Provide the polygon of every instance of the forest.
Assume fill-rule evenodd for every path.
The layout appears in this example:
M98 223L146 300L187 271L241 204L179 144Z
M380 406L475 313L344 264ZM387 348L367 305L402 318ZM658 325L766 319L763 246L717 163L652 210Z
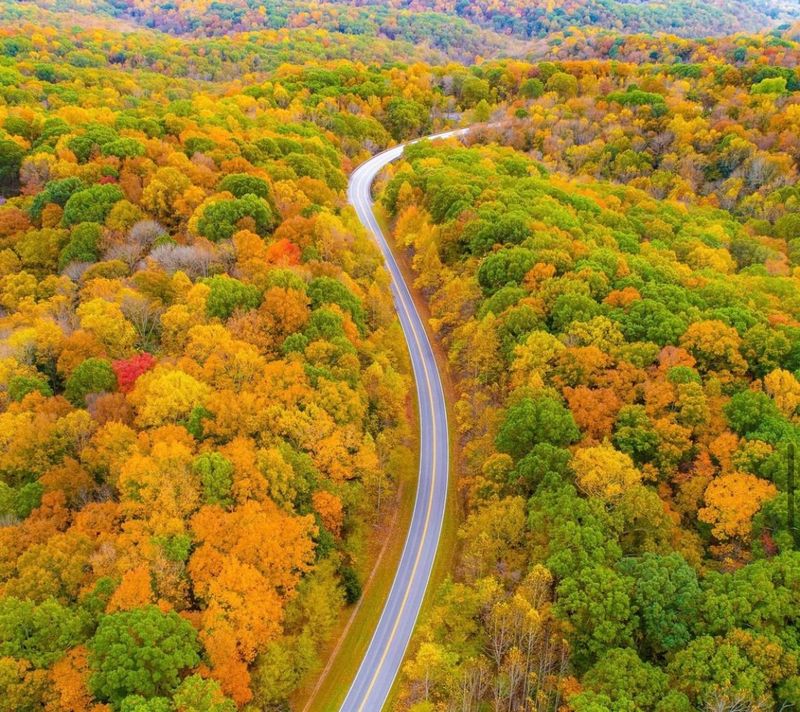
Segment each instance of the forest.
M792 20L798 18L798 9L793 3L780 0L757 0L753 2L742 2L738 0L680 0L664 3L648 0L534 0L527 2L516 0L470 0L390 0L393 6L416 10L451 13L494 31L524 38L545 37L551 33L575 27L615 30L626 33L645 32L669 32L684 36L722 35L740 31L757 31L766 29L779 22Z
M496 2L455 0L276 0L266 3L256 0L230 0L223 2L200 0L23 0L15 4L4 0L8 12L19 18L38 17L40 21L58 24L65 11L96 21L104 18L108 24L129 23L131 29L150 28L177 35L220 36L246 31L312 28L356 37L398 40L431 48L444 57L471 63L476 57L501 56L531 51L528 40L547 39L552 33L607 29L616 33L667 33L687 37L722 36L740 32L757 32L800 20L800 8L791 0L683 0L667 3L645 0L501 0ZM394 56L403 60L409 56L404 49L395 49Z
M440 587L436 606L421 626L421 642L405 669L404 709L569 709L581 712L612 710L768 710L798 704L797 614L800 562L787 521L787 447L799 439L800 302L796 281L800 224L795 186L798 155L790 145L799 133L789 123L797 110L796 71L759 63L721 71L699 64L638 67L590 60L524 67L518 88L487 82L488 95L506 91L508 121L474 135L472 147L410 146L380 192L398 247L407 254L431 309L431 327L445 345L456 381L455 426L463 455L459 492L467 515L458 534L463 546L453 578Z
M4 33L0 41L6 61L2 70L0 178L6 199L0 207L0 326L3 336L0 407L0 570L0 710L228 710L279 706L314 660L344 604L358 599L366 536L397 475L409 462L408 369L378 253L343 207L344 171L372 146L386 145L397 109L388 108L382 122L337 109L328 86L358 87L340 94L358 107L391 102L391 78L357 65L284 69L280 81L251 83L239 91L225 83L181 79L180 61L167 62L168 45L137 36L131 52L150 55L140 68L115 69L107 54L125 50L125 36L87 32L85 42L66 41L60 33ZM208 71L226 61L210 56Z
M800 441L800 31L791 3L532 2L187 2L0 0L0 712L287 712L298 689L320 667L343 614L361 599L378 525L393 514L400 479L416 473L415 384L380 253L346 201L347 175L374 152L459 123L477 127L464 142L415 143L374 187L381 217L425 304L452 383L457 543L454 565L432 590L401 673L392 709L410 712L763 712L800 705L800 557L788 526L788 448Z
M463 543L456 579L441 587L437 608L423 628L423 643L406 669L410 698L454 700L468 709L499 698L522 710L531 698L547 710L566 698L574 711L617 709L669 710L728 709L738 699L771 707L796 701L796 613L800 560L786 526L786 444L797 440L796 411L799 303L778 237L758 237L719 209L659 201L631 186L563 180L505 148L440 149L414 147L383 193L388 212L397 216L395 238L413 252L418 286L430 294L433 327L447 344L450 363L459 376L456 427L464 449L464 475L458 485L468 513L459 535Z

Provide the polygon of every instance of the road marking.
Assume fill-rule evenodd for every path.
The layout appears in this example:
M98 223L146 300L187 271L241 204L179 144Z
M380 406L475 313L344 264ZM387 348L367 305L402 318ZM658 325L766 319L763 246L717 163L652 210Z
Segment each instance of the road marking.
M419 329L434 363L440 400L444 404L443 388L433 349L422 319L416 309L411 292L406 283L401 270L375 216L371 194L372 181L379 170L403 155L406 146L418 142L413 140L407 144L389 149L375 156L357 169L351 178L353 192L351 201L359 219L374 236L384 256L397 296L397 302L404 313L412 334L422 366L431 414L431 431L432 435L430 488L423 528L410 577L405 582L405 591L380 659L370 678L370 683L356 711L362 712L379 678L407 606L418 570L430 527L435 488L441 477L437 464L439 428L432 380L426 354L422 347ZM381 629L388 606L397 585L404 583L397 578L401 570L399 568L367 650L371 647ZM445 501L441 503L446 507L449 472L449 445L447 415L445 410L444 432L446 439L444 453ZM427 571L419 607L426 594L438 548L438 536L431 563ZM420 502L416 499L409 530L400 561L404 560L409 545L417 508ZM459 129L427 137L432 140L466 134L467 129ZM369 661L366 654L346 695L353 693L354 684ZM412 623L412 629L401 651L404 655L420 609L416 609ZM421 414L423 401L419 384L416 390ZM411 353L411 344L407 331L403 329L405 339ZM362 202L364 188L366 188L366 208ZM422 450L420 450L420 477L422 477ZM399 665L392 675L392 685L399 669ZM443 513L438 522L440 529L443 524ZM377 170L371 171L370 166L378 163ZM381 702L381 707L385 706L385 698Z
M431 453L432 467L432 476L423 530L410 576L408 580L403 598L388 639L388 644L394 640L416 576L429 527L433 503L433 497L437 475L436 459L437 451L437 419L435 415L436 408L432 390L430 374L425 356L414 321L410 316L404 297L400 299L412 330L418 351L422 357L422 363L432 417L432 449ZM387 643L377 666L374 671L370 684L359 707L358 712L363 710L384 665L390 647Z
M400 287L406 285L393 254L384 251L387 262L391 262L400 277L400 281L396 280L394 272L390 271L397 288L398 302L404 313L412 333L422 365L428 398L431 410L433 440L432 447L432 476L426 513L420 544L424 544L430 526L433 498L437 477L436 457L437 453L437 429L436 412L430 373L420 339L416 323L409 310L406 295ZM411 574L406 585L404 596L378 666L373 673L367 690L358 709L362 710L373 690L389 652L389 644L395 639L397 630L407 606L413 583L417 573L424 546L419 546L417 552ZM388 243L375 218L370 202L367 217L367 226L383 243L388 249ZM428 347L431 351L430 343L425 334ZM380 620L376 632L380 627ZM415 310L415 315L419 318Z

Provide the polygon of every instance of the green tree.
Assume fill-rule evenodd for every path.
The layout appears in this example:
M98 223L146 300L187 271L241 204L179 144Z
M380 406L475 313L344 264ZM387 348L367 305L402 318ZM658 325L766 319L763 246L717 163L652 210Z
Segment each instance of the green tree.
M472 120L476 122L487 122L491 117L491 105L484 99L477 103L472 111Z
M673 313L668 307L657 301L650 299L643 299L634 303L621 319L623 333L629 341L651 341L661 346L677 344L680 337L686 330L687 322L680 314Z
M104 144L101 149L101 153L105 156L113 156L122 159L145 155L145 147L137 140L130 138L121 138L114 141Z
M39 668L48 667L61 658L68 649L82 642L87 620L78 610L65 607L52 598L37 604L29 600L23 600L13 597L0 598L0 655L29 660L35 666Z
M198 675L192 675L183 680L175 692L172 700L175 712L236 712L236 706L234 702L222 694L219 683L214 680L203 678Z
M499 216L493 214L490 218L477 220L466 225L460 240L469 246L470 253L481 255L487 252L496 244L520 244L532 234L529 224L529 217L520 211L511 211Z
M94 262L100 257L99 246L101 234L101 226L95 223L81 223L72 229L69 241L59 253L58 270L63 270L70 262Z
M429 112L423 105L415 101L399 97L395 97L388 102L386 109L386 117L385 122L388 129L393 138L399 141L420 134L430 123Z
M462 104L464 108L468 108L473 107L481 101L488 101L490 94L490 86L488 81L474 76L469 76L462 82L461 93Z
M631 602L638 615L641 630L637 636L639 647L644 657L662 656L684 647L692 639L692 627L697 618L700 599L700 587L695 572L680 554L674 553L664 556L647 553L643 557L623 560L621 570L634 580Z
M174 712L174 708L171 701L167 698L163 697L158 697L146 698L140 695L130 695L123 700L119 706L120 712Z
M499 451L511 455L515 460L519 460L529 453L536 444L545 443L557 446L564 446L575 442L581 435L570 411L550 395L539 395L533 398L525 398L509 408L496 437L495 444Z
M29 210L31 216L35 219L39 219L45 206L49 204L56 204L63 207L72 195L84 187L83 181L75 176L51 181L46 184L43 190L34 197Z
M789 551L769 559L759 560L730 573L710 572L702 581L703 593L695 626L698 631L711 635L724 635L736 628L747 628L775 637L788 636L787 640L791 641L797 618L796 611L800 603L800 594L795 585L800 578L800 552Z
M144 608L107 615L102 619L94 636L89 642L90 688L99 699L119 705L128 695L140 695L146 699L159 696L169 696L179 685L181 673L198 665L200 648L194 628L174 611L165 613L153 605Z
M768 326L763 324L757 324L745 332L742 338L741 353L748 362L751 372L760 379L773 370L784 367L793 345L784 333Z
M562 332L574 322L588 322L599 314L601 310L600 306L589 295L577 293L567 293L559 296L555 301L551 310L550 321L554 332Z
M97 149L118 139L118 135L113 128L100 124L89 124L85 129L83 134L75 136L68 141L67 146L73 152L80 163L86 163L90 159Z
M230 506L233 502L232 496L233 476L234 469L232 463L219 453L205 453L196 458L193 464L193 472L199 477L203 493L203 498L206 504L215 504L225 507Z
M566 578L591 565L615 566L623 554L611 520L611 516L603 501L598 498L584 498L578 496L574 486L558 481L554 483L548 478L538 490L535 497L531 499L528 520L528 529L532 534L534 546L534 558L542 560L553 575L559 578Z
M328 277L318 277L311 281L308 287L308 295L311 300L311 305L314 310L326 304L336 304L351 314L353 321L363 333L365 329L365 315L363 306L360 300L339 281Z
M207 205L197 223L197 229L199 234L215 242L230 239L235 233L249 222L249 227L255 232L262 236L266 236L276 224L274 212L266 201L256 195L249 193L240 198L229 200L218 200Z
M299 345L303 345L303 350L307 344L292 338L301 335L308 341L313 341L322 339L332 341L344 335L344 326L342 316L338 313L326 308L320 308L313 311L305 328L303 334L291 335L287 340L291 339Z
M509 483L520 489L520 494L530 496L548 475L555 475L564 479L568 478L571 455L569 450L546 443L538 443L532 447L530 451L519 460L515 468L508 474Z
M624 406L618 414L612 439L614 446L621 451L629 455L636 465L641 465L652 461L656 457L660 439L643 406L638 405Z
M487 313L492 313L497 316L514 306L528 294L525 290L516 286L506 286L501 288L492 295L484 300L480 309L479 315L482 319Z
M535 253L530 250L519 247L515 247L491 254L484 259L479 268L477 274L478 282L486 295L490 295L509 284L520 284L527 273L536 261Z
M88 394L114 391L117 385L116 376L110 362L105 359L92 357L83 361L72 373L66 383L64 395L75 407L82 407L86 405L85 399Z
M358 601L361 597L362 593L362 586L357 573L351 566L344 565L339 570L345 595L346 602L351 605Z
M794 213L788 213L780 217L775 221L774 230L776 236L788 241L792 241L800 237L800 214Z
M8 386L8 394L10 399L15 402L21 401L27 395L33 392L37 392L46 397L51 397L53 392L48 383L42 378L31 376L14 376L9 379Z
M607 651L602 657L585 675L582 681L585 687L595 693L606 696L612 702L610 709L617 710L622 709L678 712L682 709L687 712L691 709L686 698L682 707L658 707L669 693L669 676L656 667L641 660L634 650L627 648L614 648ZM580 701L577 705L571 700L577 711L582 709Z
M752 704L764 702L771 698L771 681L766 673L750 660L748 653L733 640L702 636L692 641L686 648L676 653L667 669L678 689L685 693L698 708L710 708L715 702L740 700L748 705L740 709L750 709ZM762 662L769 664L771 655L760 655ZM718 707L723 710L731 707Z
M573 76L564 72L557 72L548 79L546 86L546 90L558 93L562 99L571 98L577 96L578 90L578 80Z
M267 200L271 200L271 193L269 185L266 180L248 174L240 173L226 175L219 183L218 188L219 192L230 192L237 198L243 198L248 193Z
M781 431L784 421L781 413L774 401L766 393L744 390L734 395L724 409L725 414L731 428L741 436L750 437L773 430Z
M29 516L32 511L41 505L42 496L44 492L44 487L39 481L34 482L28 482L15 491L11 511L17 518L23 519Z
M124 199L124 195L119 187L115 185L95 185L71 194L64 207L63 224L68 227L80 223L103 223L114 204Z
M10 140L0 140L0 193L7 195L13 194L17 190L19 183L19 172L25 152L21 146L14 141Z
M763 78L759 83L755 84L751 87L751 92L754 94L784 94L787 90L787 80L783 77Z
M539 98L544 92L544 85L540 79L534 78L529 78L520 86L520 93L523 97L531 99Z
M209 317L216 317L223 320L228 319L237 308L245 311L257 308L261 302L261 291L253 285L247 285L237 279L224 275L216 275L201 281L210 287L210 292L207 298L206 307L206 312Z
M573 630L573 661L578 669L585 669L605 655L609 648L632 646L637 620L630 597L633 581L630 577L623 576L606 566L588 566L562 581L557 588L556 610L559 616L568 620Z

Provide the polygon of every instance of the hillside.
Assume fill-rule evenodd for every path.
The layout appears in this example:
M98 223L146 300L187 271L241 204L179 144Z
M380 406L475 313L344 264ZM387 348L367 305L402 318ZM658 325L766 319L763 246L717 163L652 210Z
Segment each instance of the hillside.
M26 0L20 3L4 1L4 22L27 20L69 28L74 21L118 27L120 23L130 28L152 29L176 36L209 37L264 30L311 30L358 38L365 42L381 41L398 42L394 47L394 60L406 61L424 57L418 50L427 49L429 58L450 58L470 63L478 56L503 55L522 50L513 39L482 28L464 19L435 12L415 12L381 6L361 7L357 4L332 2L318 4L304 0L283 0L267 3L250 0L203 3L202 13L194 0L179 0L175 2L149 2L114 0L91 0L87 3L76 0Z
M784 0L683 0L667 3L644 0L551 0L484 2L454 2L450 0L329 0L321 3L308 0L281 0L265 3L254 0L234 0L225 3L190 0L64 0L27 0L10 4L6 11L7 19L40 17L50 24L64 22L72 15L94 22L122 22L130 27L151 28L175 35L214 36L246 31L309 28L348 35L395 40L425 46L459 61L471 61L478 57L518 54L532 48L528 41L571 29L590 30L609 30L624 34L639 33L662 33L688 37L720 36L737 32L758 32L800 19L800 8Z
M757 31L770 29L780 23L800 18L800 8L794 3L783 0L679 0L671 2L656 0L503 0L498 2L450 0L391 0L394 7L454 14L486 28L524 38L543 37L550 33L564 30L570 27L610 29L625 33L667 33L694 37L729 34L740 31Z

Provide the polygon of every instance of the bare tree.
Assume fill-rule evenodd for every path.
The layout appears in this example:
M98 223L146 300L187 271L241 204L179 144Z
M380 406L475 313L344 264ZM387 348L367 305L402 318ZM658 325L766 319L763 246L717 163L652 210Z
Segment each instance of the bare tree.
M142 254L142 250L140 246L132 243L125 242L112 245L106 252L104 257L108 260L119 260L125 263L131 271L132 271L141 258Z
M489 689L491 674L484 660L480 659L469 663L465 667L462 677L460 690L461 694L461 712L472 712L479 708Z
M208 276L210 267L215 262L215 255L210 249L198 246L168 245L160 245L152 250L149 256L171 274L177 271L183 271L193 278Z
M61 273L76 282L80 280L85 271L91 266L91 262L70 262Z
M138 246L141 254L144 250L149 249L156 239L161 236L167 234L167 230L161 224L156 221L147 219L139 221L132 226L128 232L126 240L127 244Z
M121 308L125 317L134 327L138 336L138 347L147 350L156 347L161 324L160 320L163 310L156 302L137 294L131 294L124 297L121 304Z
M765 700L754 700L750 697L739 691L719 690L708 700L706 700L704 707L705 712L766 712L773 707Z

